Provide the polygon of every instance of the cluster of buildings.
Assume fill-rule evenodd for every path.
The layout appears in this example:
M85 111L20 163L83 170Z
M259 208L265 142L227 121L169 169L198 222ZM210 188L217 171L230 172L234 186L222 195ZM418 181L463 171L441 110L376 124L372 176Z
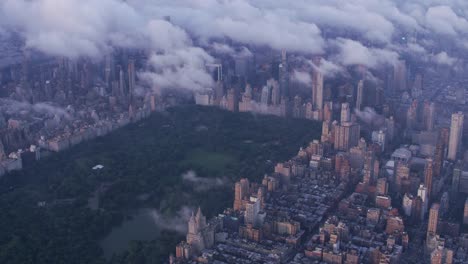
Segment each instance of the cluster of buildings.
M409 263L468 263L468 199L468 157L463 143L467 130L463 120L467 111L464 101L468 80L458 76L449 78L450 72L442 68L439 73L427 73L403 60L380 75L386 76L385 88L370 84L360 73L367 70L360 65L352 69L358 73L353 84L346 83L333 88L318 68L310 72L312 100L303 102L301 96L292 97L292 81L285 69L290 69L294 63L283 53L280 60L277 78L265 79L262 86L254 83L245 84L245 89L231 88L224 90L225 81L218 81L216 89L195 93L196 104L217 106L231 111L250 112L321 121L322 133L320 140L314 140L289 161L277 164L273 174L265 176L261 183L251 183L245 178L236 183L233 207L213 219L217 222L200 233L200 238L209 233L209 244L190 239L190 231L187 240L177 246L176 255L170 258L171 263ZM454 98L445 96L452 93L458 95ZM320 66L320 58L313 59Z
M136 61L143 62L146 58L141 54L129 54L125 52L117 52L108 56L102 63L94 63L84 60L73 61L64 58L58 59L50 59L33 63L30 58L25 57L21 65L10 65L0 69L0 87L3 95L0 99L0 164L0 176L8 172L20 169L52 152L60 152L82 142L103 136L119 128L147 117L154 111L160 110L174 102L173 98L163 100L161 95L149 90L136 93Z
M205 66L213 74L214 86L193 92L195 104L219 107L233 112L248 112L314 120L322 124L322 134L288 161L275 165L273 173L265 175L261 182L250 182L246 177L235 184L233 207L208 221L199 209L190 219L186 241L179 243L171 263L403 263L466 263L468 259L468 160L465 136L468 128L463 119L468 113L466 103L466 64L454 71L448 66L424 65L401 59L394 65L371 70L361 65L348 66L346 76L329 76L322 66L322 56L310 57L305 63L304 56L259 49L253 53L236 56L213 54L219 61ZM139 52L117 51L99 63L82 60L24 58L22 64L0 67L0 175L19 169L51 152L59 152L79 143L108 133L118 128L146 117L152 112L178 103L175 96L142 89L138 85L137 70L146 65L147 55ZM298 70L307 74L306 81L298 81L293 74ZM383 82L374 82L370 75Z

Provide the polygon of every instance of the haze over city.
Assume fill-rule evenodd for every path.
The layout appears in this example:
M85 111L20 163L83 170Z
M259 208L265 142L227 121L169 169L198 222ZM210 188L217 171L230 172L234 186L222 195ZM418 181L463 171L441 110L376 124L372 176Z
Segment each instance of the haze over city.
M320 263L421 263L443 264L468 263L468 127L465 123L468 77L468 2L463 0L32 0L4 0L0 2L0 212L0 263L293 263L297 264Z

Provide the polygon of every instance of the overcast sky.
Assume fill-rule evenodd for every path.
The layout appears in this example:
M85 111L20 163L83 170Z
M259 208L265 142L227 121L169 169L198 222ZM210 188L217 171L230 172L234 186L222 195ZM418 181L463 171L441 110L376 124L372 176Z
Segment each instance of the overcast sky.
M195 89L209 84L209 78L199 68L214 59L205 51L208 46L224 52L232 52L232 47L219 43L228 38L241 45L265 46L277 50L285 50L302 54L324 54L332 50L333 63L345 66L359 64L372 68L382 64L394 64L402 51L411 51L422 56L431 56L435 62L452 66L456 61L453 55L437 46L437 40L442 39L461 49L468 49L468 1L462 0L252 0L34 0L3 0L0 4L0 34L6 35L10 32L18 32L25 40L25 46L49 54L74 58L83 57L99 57L110 52L115 47L140 48L155 52L150 61L154 69L159 69L158 75L147 74L143 77L163 85L189 86ZM403 35L411 42L407 45L401 45L399 40ZM417 35L421 38L418 42L412 41L411 37ZM164 21L164 16L171 16L171 22Z

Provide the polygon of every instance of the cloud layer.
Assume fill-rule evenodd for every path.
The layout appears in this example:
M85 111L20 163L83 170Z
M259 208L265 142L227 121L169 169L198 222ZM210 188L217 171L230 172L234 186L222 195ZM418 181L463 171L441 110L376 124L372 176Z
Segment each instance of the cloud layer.
M26 47L52 55L65 56L72 58L85 57L100 57L116 48L135 48L147 50L151 56L149 64L150 71L142 74L142 78L157 88L174 87L201 89L212 85L203 65L214 61L204 48L209 47L219 53L238 55L239 51L229 45L221 44L225 40L243 46L267 47L276 50L285 50L305 55L312 55L333 53L330 62L346 66L362 64L372 69L382 64L394 64L401 51L416 52L420 57L429 56L427 50L437 50L436 60L443 64L450 64L449 58L454 56L434 44L439 39L443 39L456 48L468 49L468 2L459 0L351 0L347 1L337 0L255 0L66 0L5 0L0 3L0 34L4 35L9 32L19 33L24 39ZM169 16L170 22L165 20Z

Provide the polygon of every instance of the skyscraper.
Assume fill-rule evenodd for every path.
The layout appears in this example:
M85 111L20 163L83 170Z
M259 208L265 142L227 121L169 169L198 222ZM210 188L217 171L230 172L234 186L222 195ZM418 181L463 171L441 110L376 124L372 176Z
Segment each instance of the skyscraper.
M393 82L396 91L405 91L407 88L407 74L406 61L404 60L399 60L397 64L394 68L394 77Z
M358 82L357 90L356 107L356 109L361 110L362 105L363 101L364 85L363 79Z
M425 179L424 182L427 189L428 197L430 198L433 194L432 186L433 178L433 161L431 158L427 158L429 159L426 159L426 164L424 172Z
M435 204L432 204L429 214L429 220L428 224L427 233L429 235L436 235L437 231L438 221L439 215L439 211L440 205L437 203L433 203Z
M428 131L430 131L434 128L435 110L435 105L433 102L425 101L424 104L423 115L423 119L424 129Z
M457 113L453 113L452 116L451 121L450 134L448 148L448 153L447 158L451 160L456 160L463 133L463 129L464 115L461 111Z
M317 69L315 69L313 73L312 95L312 97L313 108L316 110L322 110L323 108L323 84L324 80L323 75L321 71Z
M464 208L464 212L463 223L464 225L468 225L468 197L465 202Z
M428 201L427 188L422 184L421 184L418 190L418 197L420 197L422 201L421 219L422 220L424 220L427 210L428 206Z
M344 151L348 151L351 147L357 146L359 141L360 135L360 126L357 124L350 122L345 122L335 127L334 144L335 149Z
M348 122L351 120L350 107L349 103L342 103L341 108L341 123Z
M131 103L132 103L134 91L135 91L136 79L135 66L135 62L133 59L129 61L128 67L128 71L129 89L128 94L130 102Z
M284 96L284 97L288 97L289 95L289 70L287 58L287 54L285 50L283 50L282 53L281 59L281 63L279 66L279 92L278 97L280 98Z

